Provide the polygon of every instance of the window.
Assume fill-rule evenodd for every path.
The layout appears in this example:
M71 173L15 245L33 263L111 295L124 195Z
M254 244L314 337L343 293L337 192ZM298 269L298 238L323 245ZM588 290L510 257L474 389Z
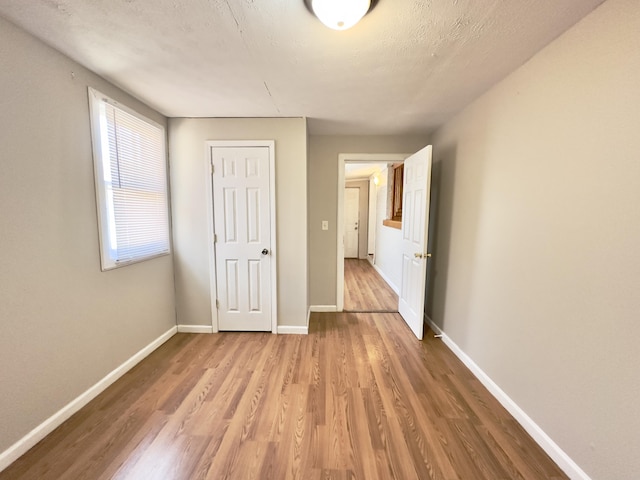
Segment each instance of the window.
M165 129L161 126L89 87L93 148L102 270L108 270L169 253L169 230L166 177Z

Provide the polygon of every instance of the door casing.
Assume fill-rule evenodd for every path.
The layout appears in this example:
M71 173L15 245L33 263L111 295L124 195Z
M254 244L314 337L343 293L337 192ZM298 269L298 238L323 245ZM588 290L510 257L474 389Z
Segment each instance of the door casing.
M392 163L403 161L412 154L378 154L340 153L338 156L338 194L337 217L337 247L336 310L339 312L343 311L344 305L344 200L345 178L345 163L371 163L375 162Z
M215 249L214 251L214 222L212 168L212 150L217 147L265 147L269 148L270 202L270 240L271 246L270 253L272 261L271 276L271 333L277 333L277 258L278 252L276 240L276 203L275 180L275 140L264 140L250 141L232 140L230 141L205 141L205 177L207 206L208 244L210 291L211 307L211 323L213 333L218 332L217 287Z

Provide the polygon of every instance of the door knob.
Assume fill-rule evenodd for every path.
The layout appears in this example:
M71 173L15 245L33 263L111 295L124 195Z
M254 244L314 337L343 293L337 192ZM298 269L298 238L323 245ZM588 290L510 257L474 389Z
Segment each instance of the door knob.
M269 254L269 250L265 248L264 248L261 253L263 255L267 255Z

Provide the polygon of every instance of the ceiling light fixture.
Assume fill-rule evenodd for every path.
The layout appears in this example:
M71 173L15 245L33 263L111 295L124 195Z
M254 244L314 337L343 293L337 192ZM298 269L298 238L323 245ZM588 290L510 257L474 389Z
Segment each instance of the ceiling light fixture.
M335 30L345 30L352 27L360 21L376 4L378 0L304 0L307 7L324 25Z

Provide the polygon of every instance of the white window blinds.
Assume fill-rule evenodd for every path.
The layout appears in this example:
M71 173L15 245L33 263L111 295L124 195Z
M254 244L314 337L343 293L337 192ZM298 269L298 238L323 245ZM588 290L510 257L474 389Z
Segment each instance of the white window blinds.
M169 235L166 176L165 132L163 127L120 105L90 88L92 128L100 233L102 269L106 270L164 254L169 253Z

